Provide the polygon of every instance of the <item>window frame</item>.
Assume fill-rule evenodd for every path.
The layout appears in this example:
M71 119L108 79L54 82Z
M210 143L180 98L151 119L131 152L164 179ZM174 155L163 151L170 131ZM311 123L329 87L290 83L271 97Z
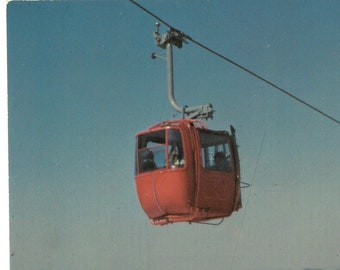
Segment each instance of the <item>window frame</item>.
M183 134L180 128L174 128L170 127L172 128L167 128L148 132L148 133L141 134L137 136L136 159L136 166L135 175L151 171L179 168L183 168L186 166L185 157L185 147L183 138ZM178 132L181 152L183 163L175 165L170 163L170 157L169 159L171 145L169 143L169 132L174 131ZM153 160L156 166L154 169L146 170L142 170L142 163L141 165L142 159L142 151L147 152L149 149L153 154ZM163 156L164 160L163 165L161 161L156 162L155 157L155 152L164 152ZM148 140L148 136L152 136L153 132L155 135L163 133L165 142L161 141L162 136L159 136L159 140L157 143L157 136L154 135L155 140ZM163 150L152 151L152 150L163 147ZM150 141L152 143L149 147L148 145Z
M211 171L216 171L231 172L233 171L232 150L230 136L227 132L223 131L214 131L199 129L198 135L199 139L199 148L200 154L201 168ZM222 153L224 155L224 159L222 167L218 167L214 160L214 156L218 153ZM215 137L214 139L208 137L208 136ZM209 143L210 139L213 142ZM202 136L206 136L205 138Z

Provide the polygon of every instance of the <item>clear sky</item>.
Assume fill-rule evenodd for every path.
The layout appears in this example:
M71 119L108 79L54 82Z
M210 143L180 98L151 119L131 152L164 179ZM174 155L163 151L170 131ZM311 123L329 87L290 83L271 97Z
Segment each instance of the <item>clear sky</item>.
M243 208L218 226L181 223L159 227L150 225L138 202L134 182L135 133L161 121L180 117L168 103L166 91L166 65L162 59L152 60L150 54L163 50L156 47L152 36L155 20L127 1L57 2L10 2L7 6L8 57L9 162L11 270L178 269L240 269L244 270L299 269L340 270L340 193L339 138L340 126L191 43L174 50L175 93L178 104L191 106L212 102L216 111L214 120L206 122L211 129L225 129L231 124L237 129L242 181L252 184L250 188L242 190ZM340 116L340 1L140 1L141 4L193 38L288 90L339 120ZM163 25L160 32L168 30Z

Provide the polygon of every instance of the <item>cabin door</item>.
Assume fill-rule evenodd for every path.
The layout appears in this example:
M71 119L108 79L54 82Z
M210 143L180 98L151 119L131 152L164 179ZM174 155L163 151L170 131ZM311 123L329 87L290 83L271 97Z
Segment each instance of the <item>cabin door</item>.
M240 182L240 165L238 151L237 146L235 133L235 129L231 125L231 132L230 143L231 157L231 161L233 165L234 174L233 175L235 183L235 191L234 208L234 212L242 207L241 195Z
M199 130L199 148L197 151L198 155L197 172L197 186L197 207L208 212L208 216L227 216L231 214L234 208L235 192L235 174L234 163L232 159L234 155L230 151L234 148L230 144L231 142L229 133L223 132L219 132L207 130Z

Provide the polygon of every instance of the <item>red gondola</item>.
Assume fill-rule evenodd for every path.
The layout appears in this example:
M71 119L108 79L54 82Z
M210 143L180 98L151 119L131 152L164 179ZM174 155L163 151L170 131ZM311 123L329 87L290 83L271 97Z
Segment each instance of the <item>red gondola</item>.
M230 216L233 212L242 207L240 187L240 169L234 128L231 126L231 132L209 130L203 122L195 119L199 117L207 119L212 117L214 111L211 104L189 107L180 107L175 100L173 90L173 69L172 44L180 48L184 39L181 33L173 29L163 35L158 34L159 23L154 36L158 46L167 50L168 78L168 95L171 105L179 112L190 117L181 119L162 122L136 135L136 151L135 182L139 201L144 211L154 225L162 225L177 222L203 222L208 220ZM153 53L152 58L160 57Z
M198 120L186 119L180 119L157 124L144 131L137 134L136 169L135 182L139 200L144 211L154 225L162 225L175 222L200 222L217 218L225 218L241 207L240 178L240 169L234 130L231 126L231 134L225 131L215 131L207 129L204 123Z

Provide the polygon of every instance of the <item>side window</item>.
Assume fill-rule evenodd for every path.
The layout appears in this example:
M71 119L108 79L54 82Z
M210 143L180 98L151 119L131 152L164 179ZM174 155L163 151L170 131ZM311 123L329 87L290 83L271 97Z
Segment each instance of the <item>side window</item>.
M222 134L217 134L201 131L200 132L201 153L202 159L202 163L203 167L210 170L231 172L231 166L230 153L227 136Z
M184 167L185 161L183 151L183 147L181 135L180 131L175 129L169 129L168 132L168 160L170 168L180 167Z
M138 138L138 163L139 173L150 171L161 168L164 168L166 165L166 142L165 131L163 130L161 131L153 132L148 134L140 135Z

